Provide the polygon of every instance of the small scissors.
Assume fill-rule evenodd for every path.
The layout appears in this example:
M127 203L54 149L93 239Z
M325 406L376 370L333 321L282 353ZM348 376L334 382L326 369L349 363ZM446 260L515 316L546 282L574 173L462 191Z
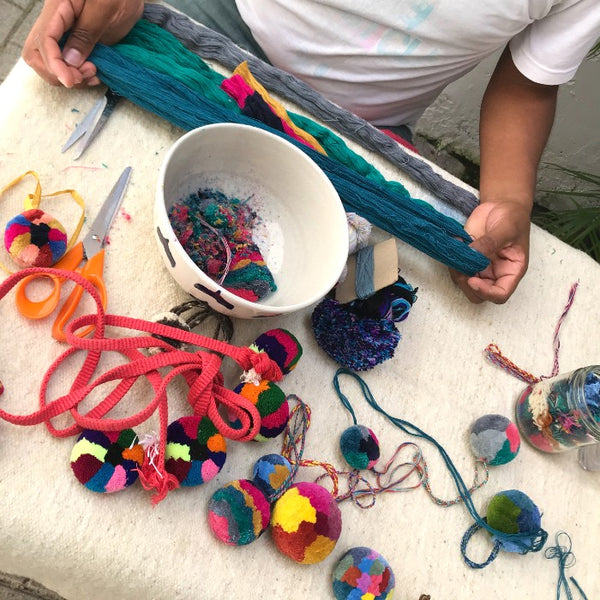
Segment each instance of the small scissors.
M77 160L83 153L100 131L110 116L121 97L108 88L103 97L97 101L81 122L77 126L67 141L61 149L62 154L79 141L72 160Z
M106 309L107 299L106 287L103 280L104 250L108 232L123 198L131 173L131 167L127 167L121 175L102 206L87 235L55 264L54 268L78 272L98 289L103 305ZM40 273L25 277L18 286L16 292L16 302L19 312L24 316L31 319L42 319L51 314L58 306L62 284L67 280L56 275ZM52 336L59 341L65 341L64 328L78 306L83 293L83 287L76 285L64 303L53 325ZM51 279L53 287L51 293L42 301L33 301L28 298L25 287L39 277ZM90 326L78 335L83 337L91 332L94 327Z

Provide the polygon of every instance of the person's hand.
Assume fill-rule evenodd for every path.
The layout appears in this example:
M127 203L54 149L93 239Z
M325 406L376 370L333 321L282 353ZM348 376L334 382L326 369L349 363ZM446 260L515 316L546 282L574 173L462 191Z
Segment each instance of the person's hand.
M492 201L481 204L475 208L465 224L465 230L474 238L471 247L481 252L490 259L490 266L472 278L455 271L451 271L452 278L471 302L478 303L489 301L500 304L506 302L515 290L527 270L529 257L530 211L522 203L506 201L502 202Z
M100 82L96 76L96 67L87 59L96 43L114 44L124 37L141 17L143 10L143 0L46 0L39 17L33 26L25 42L22 55L26 63L48 82L55 85L61 84L68 88L76 86L96 85ZM62 52L59 46L59 42L66 32L70 33Z

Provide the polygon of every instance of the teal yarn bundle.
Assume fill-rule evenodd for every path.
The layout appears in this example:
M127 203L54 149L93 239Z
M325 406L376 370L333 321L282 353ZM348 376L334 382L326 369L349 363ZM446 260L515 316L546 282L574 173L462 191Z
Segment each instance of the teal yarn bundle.
M426 188L448 205L456 208L466 216L478 205L478 200L473 193L447 180L419 157L410 153L375 126L354 114L329 101L325 97L291 74L265 62L240 48L229 38L165 6L158 4L145 4L144 17L172 34L194 53L205 59L214 60L232 71L243 61L247 61L255 77L267 89L285 98L368 150L380 154ZM293 121L303 129L307 129L298 121L299 115L292 115Z
M170 74L161 73L122 55L118 49L97 45L90 59L98 66L98 74L102 81L117 93L186 130L217 122L235 122L262 128L286 139L308 154L323 170L336 188L346 209L358 213L375 225L385 230L452 268L468 274L473 274L482 270L489 264L488 259L468 246L470 237L458 222L439 213L427 203L399 195L388 187L359 175L354 170L339 162L323 155L254 119L242 115L229 104L225 106L207 96L207 91L216 85L211 81L200 90L194 89L174 78L175 66ZM159 62L168 62L172 56L158 56L153 57ZM182 45L179 53L190 53Z

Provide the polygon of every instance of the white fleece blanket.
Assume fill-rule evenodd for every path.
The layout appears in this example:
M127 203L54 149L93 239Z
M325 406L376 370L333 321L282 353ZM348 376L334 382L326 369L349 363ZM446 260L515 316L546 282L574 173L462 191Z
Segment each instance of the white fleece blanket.
M231 598L332 599L331 572L345 550L367 545L384 555L396 575L396 598L416 600L424 593L435 599L555 599L559 562L545 558L544 551L523 556L503 552L483 571L468 567L461 557L460 540L473 521L461 503L446 509L434 503L423 489L379 495L373 508L362 510L349 501L341 503L343 527L339 542L328 558L318 565L299 565L277 551L268 532L250 546L232 548L216 540L207 525L207 503L215 491L234 479L247 478L257 457L281 450L281 439L265 443L229 443L225 467L215 479L197 488L175 490L154 508L140 484L117 494L103 495L86 490L74 477L68 461L75 439L54 439L43 425L22 427L0 420L0 570L36 579L70 600ZM469 430L475 419L492 412L512 417L522 382L484 360L483 349L495 342L517 365L538 376L552 372L552 337L572 283L580 284L561 334L560 371L598 363L600 268L592 259L533 227L530 270L514 296L504 305L471 305L453 285L444 266L398 241L399 259L403 277L420 291L408 319L397 326L402 336L394 358L363 375L377 400L390 414L408 420L434 437L447 451L468 485L473 478L474 460L469 444ZM153 234L152 211L157 172L166 151L182 132L127 102L119 106L94 144L77 163L59 150L72 129L99 96L100 90L70 91L49 87L20 62L0 88L0 186L30 169L38 172L45 193L73 187L84 197L89 215L93 214L124 167L131 164L134 171L121 212L114 223L106 256L105 278L110 296L109 312L148 319L178 304L185 296L165 270ZM578 562L566 574L575 577L591 600L600 592L598 564L600 474L586 472L577 465L577 452L546 455L524 443L515 461L491 470L488 484L474 493L473 502L483 516L489 501L498 491L521 489L539 506L550 546L559 530L569 533ZM247 345L260 333L273 327L286 327L298 337L305 351L299 365L281 384L285 392L299 395L313 410L303 457L344 467L338 444L340 434L353 422L333 391L332 378L337 365L318 348L309 326L310 309L284 318L235 322L234 344ZM15 309L13 291L0 301L0 376L5 388L0 407L22 415L37 409L37 396L46 368L65 348L50 337L51 321L28 322ZM360 422L377 432L385 462L402 441L418 442L428 462L433 491L441 498L453 499L458 493L434 446L405 434L367 406L350 380L342 382ZM72 228L78 217L76 204L65 198L45 201L43 207ZM2 222L21 212L27 184L1 197ZM431 198L377 156L364 153L388 177L403 181L416 197ZM469 547L470 558L482 562L492 549L489 539L480 531ZM73 363L59 373L50 392L65 392L76 369ZM171 418L190 413L176 387L170 397ZM147 390L135 390L131 407L145 404ZM314 480L322 471L305 468L298 479ZM141 433L150 432L158 425L151 421ZM12 264L2 248L2 264Z

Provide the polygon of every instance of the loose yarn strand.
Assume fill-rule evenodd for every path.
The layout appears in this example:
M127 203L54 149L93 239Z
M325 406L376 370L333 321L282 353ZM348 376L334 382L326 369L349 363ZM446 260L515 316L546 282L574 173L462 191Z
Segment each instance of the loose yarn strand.
M478 513L475 507L469 491L460 474L444 448L430 435L408 421L389 415L376 401L365 381L357 374L345 368L340 368L335 373L333 383L336 392L341 399L345 396L341 390L339 379L341 375L347 375L353 378L359 385L364 398L371 407L384 416L393 424L409 435L419 437L433 444L441 455L455 483L461 498L475 522L474 527L482 528L493 534L500 541L509 541L519 546L525 553L531 551L536 552L541 550L547 538L547 532L540 530L533 539L531 533L521 533L509 534L492 528Z
M517 378L529 384L534 384L546 379L556 376L559 372L560 332L562 326L574 302L579 283L575 281L572 285L569 291L567 302L558 320L553 337L553 367L550 375L538 377L522 369L503 355L499 347L495 343L490 344L485 348L484 353L485 358L495 365L498 366Z

